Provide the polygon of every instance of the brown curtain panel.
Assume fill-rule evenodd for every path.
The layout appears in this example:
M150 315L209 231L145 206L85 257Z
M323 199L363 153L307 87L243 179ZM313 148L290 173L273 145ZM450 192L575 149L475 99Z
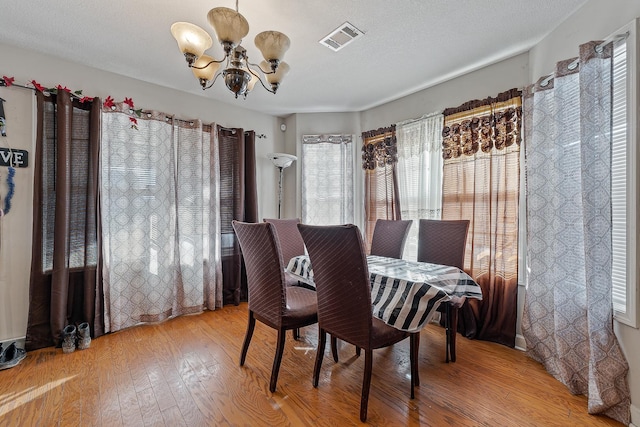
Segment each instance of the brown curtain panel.
M365 238L368 253L370 247L371 240L377 219L401 220L397 171L397 145L395 125L362 133L363 144L362 149L362 165L365 175Z
M467 337L496 342L513 347L515 343L517 310L518 266L518 205L519 197L521 122L522 109L520 91L513 89L492 98L468 102L461 107L444 110L443 147L443 197L442 220L470 219L465 261L465 269L482 287L483 300L469 300L460 311L458 330Z
M255 131L249 131L245 132L241 129L227 129L218 125L220 173L221 250L222 254L223 294L223 304L238 304L242 301L246 301L248 296L246 278L242 262L242 258L238 241L232 227L232 220L247 222L258 222L255 147Z
M46 96L37 91L37 135L34 166L34 199L32 259L30 286L29 311L26 338L26 350L32 350L53 345L60 345L62 329L69 324L89 322L93 338L104 333L101 272L101 252L98 178L99 170L100 120L101 102L99 98L81 103L64 90L56 95Z

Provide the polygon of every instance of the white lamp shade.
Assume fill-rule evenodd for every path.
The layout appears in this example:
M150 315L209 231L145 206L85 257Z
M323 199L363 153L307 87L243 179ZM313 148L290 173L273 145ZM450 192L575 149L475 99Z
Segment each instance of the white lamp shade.
M290 154L284 153L268 153L267 156L273 163L276 167L281 168L286 168L290 166L298 158L295 156Z
M222 7L212 8L208 13L208 20L210 24L214 29L219 42L230 42L234 47L240 44L242 39L249 33L249 25L246 19L239 13L230 8Z
M255 45L259 48L263 56L266 61L275 60L281 61L283 59L285 52L290 48L290 39L283 33L276 31L264 31L257 35L254 40Z
M203 55L197 59L193 65L192 71L195 77L199 79L203 79L207 81L211 81L216 73L220 67L220 63L210 62L215 59L207 55ZM193 67L206 67L201 69Z
M189 53L199 57L203 54L205 50L211 47L213 42L211 36L203 29L193 24L185 22L176 22L171 27L171 32L174 38L175 38L182 53Z
M272 84L281 82L283 78L287 75L290 69L289 65L285 62L281 62L276 72L269 74L265 74L268 82ZM260 65L263 70L270 70L270 65L266 61L262 61Z
M254 87L256 83L257 83L259 79L257 76L250 72L251 77L250 81L247 84L246 92L250 92Z

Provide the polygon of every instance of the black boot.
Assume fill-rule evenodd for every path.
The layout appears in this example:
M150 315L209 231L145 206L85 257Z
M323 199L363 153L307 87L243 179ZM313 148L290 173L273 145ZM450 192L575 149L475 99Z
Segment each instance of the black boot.
M0 353L0 370L10 368L15 366L23 360L26 356L26 351L17 347L13 341L4 351Z
M73 325L67 325L63 330L63 337L62 348L64 353L70 353L76 350L76 327Z
M81 350L89 348L91 342L91 338L89 328L89 324L86 322L82 322L84 323L79 324L77 329L78 335L77 341L78 341L77 347Z

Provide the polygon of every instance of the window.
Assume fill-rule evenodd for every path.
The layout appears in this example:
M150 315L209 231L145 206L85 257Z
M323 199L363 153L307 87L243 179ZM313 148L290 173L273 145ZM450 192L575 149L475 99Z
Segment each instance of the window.
M353 154L352 135L304 135L303 138L301 162L302 166L302 222L306 224L321 225L352 223L354 219L354 213L353 196L354 192L353 175Z
M637 243L636 235L637 217L637 163L636 104L638 99L636 95L636 21L624 28L618 33L627 33L630 37L620 38L614 43L612 117L612 174L611 178L612 206L612 282L614 315L617 320L637 328L637 282L636 265Z

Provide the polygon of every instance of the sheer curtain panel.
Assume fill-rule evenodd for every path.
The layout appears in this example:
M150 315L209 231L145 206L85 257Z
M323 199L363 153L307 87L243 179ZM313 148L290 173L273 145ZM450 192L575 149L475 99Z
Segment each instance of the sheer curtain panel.
M29 309L25 346L28 351L61 343L61 331L66 325L89 322L92 337L104 334L102 303L100 221L98 207L98 188L100 141L100 113L101 103L99 98L81 103L65 91L58 91L57 95L46 96L39 90L36 94L37 102L37 134L34 167L34 198L33 247L30 284Z
M193 313L222 306L222 288L220 254L219 174L217 152L217 138L211 127L196 120L187 122L156 112L143 112L136 129L131 126L128 114L119 106L115 110L103 109L102 194L102 208L104 256L105 331L112 332L144 322L155 322L179 315Z
M440 219L442 203L442 172L443 164L441 143L442 139L443 115L439 113L433 113L417 120L413 120L396 124L396 129L398 160L397 166L399 197L402 220L414 220L406 240L403 258L409 260L416 260L418 243L418 219Z
M599 43L593 42L581 46L579 60L571 59L558 63L553 79L542 78L538 83L527 88L525 99L525 114L527 205L527 284L522 324L528 355L542 363L551 374L567 386L572 393L588 395L588 412L606 415L627 425L630 420L630 400L627 380L628 366L613 330L612 281L611 150L612 80L611 43L599 54L595 48Z

